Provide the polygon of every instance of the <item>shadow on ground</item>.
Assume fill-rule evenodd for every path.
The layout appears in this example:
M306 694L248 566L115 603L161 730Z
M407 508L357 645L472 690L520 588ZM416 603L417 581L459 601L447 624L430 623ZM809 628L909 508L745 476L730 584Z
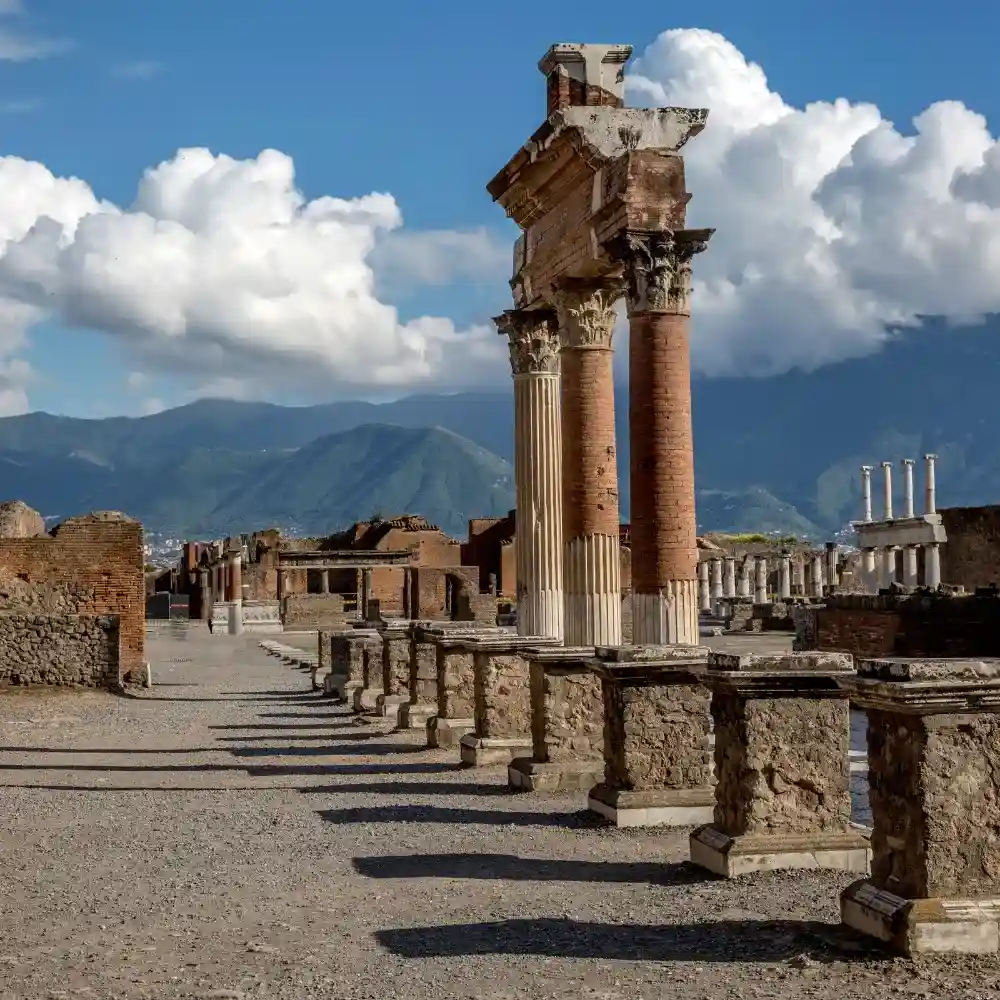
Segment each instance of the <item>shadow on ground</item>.
M353 865L358 873L368 878L385 879L435 878L516 881L546 881L612 883L646 883L672 886L697 884L715 880L714 876L689 863L619 862L544 859L502 854L441 854L354 858Z
M497 810L481 810L466 808L413 804L366 807L321 810L317 813L323 820L333 823L409 823L560 827L568 829L584 829L607 825L603 820L584 810L572 813L520 812Z
M544 957L642 961L730 963L739 962L775 962L801 956L822 963L845 960L863 953L890 959L837 926L814 921L768 920L724 920L690 924L664 925L619 925L548 918L381 930L374 935L379 944L394 954L405 958L456 957L480 955L527 955Z

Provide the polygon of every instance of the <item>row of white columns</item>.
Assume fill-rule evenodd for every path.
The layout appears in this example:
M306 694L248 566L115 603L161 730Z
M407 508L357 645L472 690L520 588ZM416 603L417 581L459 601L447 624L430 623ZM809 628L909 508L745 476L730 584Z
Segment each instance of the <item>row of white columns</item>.
M902 548L902 584L912 588L919 585L918 560L918 550L921 546L909 545L904 547L888 546L880 549L871 547L862 549L862 572L865 585L868 589L875 590L888 588L892 583L899 582L897 571L897 554ZM922 546L924 550L924 578L923 585L930 588L937 588L941 582L940 555L940 546L937 542Z
M937 455L927 453L924 457L925 467L925 507L924 514L936 514L936 486L935 463ZM914 485L913 468L915 463L913 459L903 459L901 463L903 468L903 518L912 518L916 516L914 510ZM862 522L873 522L871 473L875 470L873 466L865 465L861 467L862 511ZM894 520L892 477L893 462L883 461L881 465L883 472L884 521Z
M768 602L768 560L764 557L746 556L737 575L736 557L726 556L701 561L698 566L699 580L699 605L702 612L711 613L716 610L720 601L725 598L753 598L754 602L762 604ZM837 549L832 543L827 549L825 563L823 555L817 553L809 557L811 567L809 597L822 598L826 585L835 586L838 580ZM778 583L776 599L791 599L794 573L800 592L804 590L804 563L792 560L791 554L781 554L778 561Z

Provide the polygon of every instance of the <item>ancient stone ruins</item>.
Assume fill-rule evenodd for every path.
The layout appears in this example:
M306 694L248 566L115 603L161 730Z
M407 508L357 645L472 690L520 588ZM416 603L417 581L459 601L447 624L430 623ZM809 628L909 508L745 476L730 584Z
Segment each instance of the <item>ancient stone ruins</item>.
M862 467L857 553L836 544L696 537L689 343L694 263L710 246L714 230L688 228L683 148L711 123L707 109L623 107L623 71L629 46L554 45L539 64L547 86L548 118L487 185L490 194L523 231L514 249L513 304L495 322L509 345L515 407L516 510L505 518L474 520L461 544L414 514L362 523L324 539L287 539L274 530L185 546L179 566L146 579L147 628L202 627L223 642L249 631L275 656L310 667L315 688L366 716L385 718L471 769L506 766L510 793L586 793L589 812L610 825L690 829L689 860L708 879L787 869L829 869L856 875L839 899L844 926L906 953L1000 951L1000 593L1000 507L937 509L934 454L925 456L925 511L915 513L913 459L902 460L902 505L895 508L891 461L883 461L884 511L874 519L870 464ZM97 514L0 538L0 577L7 606L1 619L0 676L6 683L122 686L156 681L143 661L141 527L120 515ZM629 323L631 523L620 524L612 379L613 340L621 301ZM852 775L866 774L871 826L852 820ZM851 710L867 715L867 752L851 747ZM315 633L315 654L286 644L285 633Z

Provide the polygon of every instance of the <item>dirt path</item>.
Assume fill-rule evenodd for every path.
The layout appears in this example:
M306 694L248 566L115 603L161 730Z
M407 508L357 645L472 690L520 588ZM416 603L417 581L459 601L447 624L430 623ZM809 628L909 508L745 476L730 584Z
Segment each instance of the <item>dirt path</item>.
M459 771L450 752L431 752L374 724L363 724L308 691L308 676L266 656L252 640L191 635L186 640L164 637L148 641L156 688L133 700L96 694L0 694L0 998L52 997L364 998L616 998L815 997L1000 997L1000 962L976 960L914 964L876 955L837 928L837 892L849 878L807 873L718 882L686 866L686 834L599 829L583 814L583 797L540 798L507 794L503 770Z

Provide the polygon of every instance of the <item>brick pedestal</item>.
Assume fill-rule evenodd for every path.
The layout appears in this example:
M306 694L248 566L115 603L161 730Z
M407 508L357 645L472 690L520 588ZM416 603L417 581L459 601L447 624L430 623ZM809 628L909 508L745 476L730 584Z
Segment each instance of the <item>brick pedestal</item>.
M715 803L713 823L696 830L690 838L690 861L717 874L732 877L756 871L797 868L827 868L867 874L869 854L866 838L852 825L849 780L850 723L847 697L836 680L853 676L853 659L847 654L813 652L780 656L712 654L702 679L712 692L711 708L715 732Z
M506 638L496 637L470 640L473 654L475 732L464 735L460 741L461 762L467 766L480 766L510 762L513 757L520 756L531 749L531 705L528 661L524 657L525 650L537 645L554 645L556 641L548 637L515 637Z
M654 647L626 647L598 649L594 667L603 682L605 780L589 792L589 809L619 826L685 826L710 822L713 817L714 791L712 784L710 695L698 680L708 660L707 648L671 645Z
M841 681L853 704L867 711L869 795L873 823L871 876L849 886L841 895L842 922L909 955L934 952L995 953L1000 949L1000 660L882 660L861 660L856 677Z
M511 788L528 791L588 790L601 781L604 774L603 741L603 697L601 680L591 667L594 656L594 648L543 647L524 651L529 667L532 752L531 757L515 758L507 769Z

